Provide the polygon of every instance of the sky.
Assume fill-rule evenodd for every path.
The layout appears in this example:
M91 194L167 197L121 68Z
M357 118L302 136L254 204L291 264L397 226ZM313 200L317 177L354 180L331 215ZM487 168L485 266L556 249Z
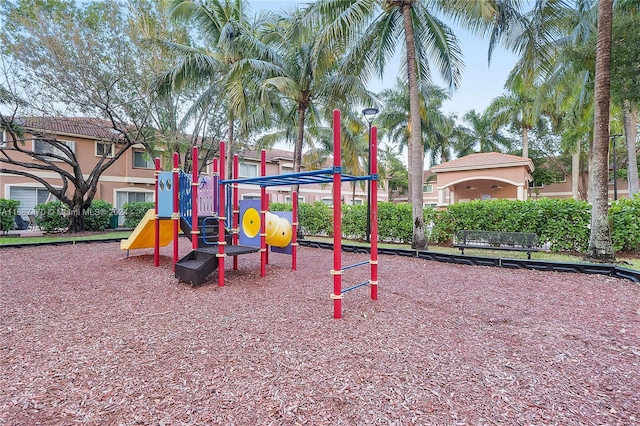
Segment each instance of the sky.
M442 110L446 114L455 113L460 120L466 112L474 108L479 113L488 106L493 99L503 94L503 87L509 73L516 62L516 56L499 47L494 50L490 67L487 59L488 41L473 35L469 32L451 25L460 42L465 65L460 86L452 95L451 99L444 102ZM384 89L393 87L398 75L400 59L398 55L389 66L383 78L373 80L368 84L371 91L378 92ZM250 4L253 10L267 9L278 11L287 10L305 2L290 0L273 1L269 0L252 0ZM436 69L431 69L435 84L446 87L442 80L438 79ZM398 46L398 53L402 46Z

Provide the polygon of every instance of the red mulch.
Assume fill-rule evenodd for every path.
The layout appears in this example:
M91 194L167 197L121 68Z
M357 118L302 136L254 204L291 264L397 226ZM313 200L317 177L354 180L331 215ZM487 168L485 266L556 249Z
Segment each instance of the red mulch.
M343 301L343 320L332 319L331 251L301 247L298 271L290 271L290 257L272 253L267 278L259 278L259 254L239 257L240 271L227 270L227 286L218 289L214 275L210 283L195 289L172 278L171 247L163 249L161 268L153 268L152 250L140 250L127 259L116 243L0 250L2 301L0 308L0 424L15 425L117 424L332 425L410 424L485 425L640 425L640 285L610 277L454 265L400 257L380 257L379 302L370 301L367 287L348 293ZM345 270L344 286L367 280L367 268ZM368 259L366 255L344 254L344 265Z

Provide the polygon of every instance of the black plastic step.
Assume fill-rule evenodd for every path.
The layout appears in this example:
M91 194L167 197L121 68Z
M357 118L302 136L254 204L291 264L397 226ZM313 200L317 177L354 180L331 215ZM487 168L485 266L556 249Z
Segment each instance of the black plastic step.
M210 274L216 270L218 266L218 258L214 252L199 249L191 252L176 263L175 277L181 281L189 283L195 286L202 284Z

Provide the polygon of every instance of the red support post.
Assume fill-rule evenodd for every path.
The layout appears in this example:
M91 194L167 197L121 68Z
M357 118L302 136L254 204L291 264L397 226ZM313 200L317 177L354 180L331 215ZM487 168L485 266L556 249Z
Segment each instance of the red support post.
M370 182L372 186L371 197L371 216L370 220L371 226L371 276L370 280L371 296L371 300L377 300L378 294L378 209L378 179L377 178ZM378 174L377 154L377 127L372 127L371 132L371 174L376 175Z
M261 261L260 276L262 277L266 276L267 253L266 238L266 213L268 209L268 201L266 197L266 187L261 186L261 195L260 228L260 243ZM261 151L261 175L262 177L266 176L266 152L263 148Z
M220 287L224 286L224 262L225 256L224 248L226 243L225 240L225 190L224 185L222 182L225 171L225 144L222 140L220 143L220 156L219 167L220 171L219 190L218 235L218 254L216 255L218 258L218 284Z
M234 245L239 245L239 192L238 183L233 183L233 214L232 212L233 219L233 233L232 240ZM233 160L233 180L238 179L239 173L239 159L237 154L235 154ZM233 270L238 270L238 256L233 256Z
M154 174L155 178L155 205L154 228L154 268L159 266L160 235L159 214L159 185L160 163L160 159L155 157L155 170Z
M292 194L292 240L291 244L292 248L292 270L297 270L297 248L298 244L297 240L298 218L298 195L297 191L293 191Z
M179 206L179 155L176 151L173 155L172 183L173 195L173 209L172 213L173 229L173 268L175 273L177 261L178 263L179 239L179 223L180 219Z
M334 250L333 269L331 272L334 282L334 287L332 297L334 304L334 318L339 320L342 316L341 305L342 297L342 282L341 255L341 178L341 148L340 144L341 138L341 119L340 110L336 109L333 112L333 143L334 147L333 160L333 200L334 214L333 218L334 238Z
M199 219L198 208L198 188L199 184L198 171L198 148L194 146L192 149L192 220L192 228L191 232L192 238L192 246L193 250L198 249L198 240L200 236L199 224L198 223Z

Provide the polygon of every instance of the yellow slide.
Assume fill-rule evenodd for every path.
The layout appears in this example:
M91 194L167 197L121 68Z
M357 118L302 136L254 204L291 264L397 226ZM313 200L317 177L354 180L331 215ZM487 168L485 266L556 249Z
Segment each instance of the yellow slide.
M124 240L121 240L121 249L126 250L148 248L154 248L155 239L154 235L155 231L154 220L155 222L155 209L149 209L128 239ZM167 246L173 239L173 234L172 219L160 220L160 246Z

